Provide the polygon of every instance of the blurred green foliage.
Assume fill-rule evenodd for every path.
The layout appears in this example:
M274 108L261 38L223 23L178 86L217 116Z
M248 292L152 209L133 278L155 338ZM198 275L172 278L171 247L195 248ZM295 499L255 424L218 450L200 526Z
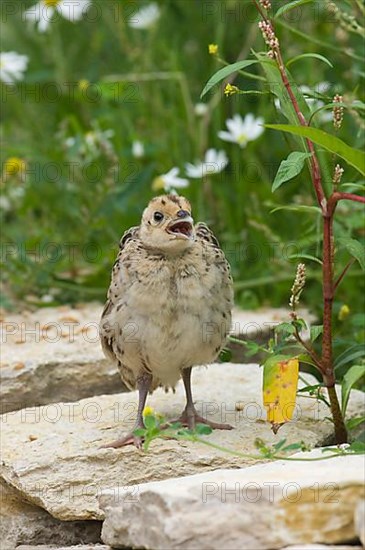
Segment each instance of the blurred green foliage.
M177 166L183 176L185 163L202 159L208 147L226 151L230 163L224 171L204 180L194 179L182 193L192 201L195 220L205 220L217 234L231 264L236 287L236 302L246 308L287 304L299 254L318 255L321 246L320 219L316 212L295 210L271 212L278 204L315 205L307 168L272 194L271 186L281 161L293 150L294 138L269 130L244 148L218 139L217 132L225 129L225 121L235 113L260 115L268 123L283 123L283 114L264 83L259 65L249 67L250 74L238 74L234 82L241 90L252 90L265 93L224 97L223 88L213 89L204 100L208 108L203 117L194 109L206 81L221 65L219 58L231 63L264 49L256 11L250 0L166 0L157 2L162 16L148 29L132 29L127 23L137 8L148 3L117 0L92 0L92 7L79 22L71 22L57 15L43 34L23 18L24 10L35 2L23 0L11 16L6 14L7 1L2 2L2 50L28 55L30 63L22 81L13 86L1 84L3 108L1 165L3 169L2 193L8 202L2 209L4 304L10 306L18 301L42 303L42 296L50 296L49 304L104 298L119 239L125 228L138 224L144 206L156 192L152 188L153 179ZM337 0L340 16L326 0L314 0L288 13L276 24L286 61L301 54L314 52L327 57L334 68L317 58L300 58L289 67L296 84L304 86L313 110L321 102L331 103L336 92L342 94L347 102L364 101L363 36L351 26L343 13L362 20L361 5L357 0ZM346 320L335 322L357 342L362 341L364 328L360 315L363 308L364 282L359 265L355 263L340 287L335 306L337 312L346 303L352 311ZM364 220L362 204L340 203L336 217L335 234L364 240ZM362 111L347 109L342 127L337 136L359 150L364 147L364 119ZM302 300L313 310L320 310L320 265L307 260L308 282ZM5 173L6 161L13 156L26 161L26 176ZM332 156L324 151L319 153L325 180L329 184L334 164ZM346 188L347 192L362 183L356 170L346 164L342 183L357 184ZM318 114L314 117L318 127L330 132L333 124ZM144 156L135 158L131 149L136 139L144 143ZM351 256L341 248L336 257L339 272ZM219 56L208 54L208 44L218 44Z

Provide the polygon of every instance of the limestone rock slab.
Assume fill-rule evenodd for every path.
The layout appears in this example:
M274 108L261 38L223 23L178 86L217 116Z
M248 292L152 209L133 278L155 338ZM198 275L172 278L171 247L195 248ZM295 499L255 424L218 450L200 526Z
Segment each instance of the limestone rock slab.
M15 549L17 545L22 543L33 544L39 543L73 545L86 541L93 543L100 541L101 526L101 522L97 521L87 521L63 522L54 518L47 512L43 509L19 498L18 492L12 487L0 480L0 547L4 550L11 550Z
M309 543L321 543L336 544L353 541L356 537L353 515L357 503L364 493L365 455L354 455L311 463L280 461L256 465L243 469L229 470L223 469L180 478L144 484L128 489L117 488L102 492L100 502L106 516L102 531L102 541L118 549L128 544L132 548L198 550L229 548L253 548L257 550L279 549L286 545L296 544L298 549ZM298 453L292 458L314 458L320 456L320 452L316 450L311 453Z
M101 304L93 304L77 308L66 306L56 308L45 308L32 312L26 311L21 314L9 315L2 319L0 327L1 331L2 347L0 370L0 408L2 413L31 406L64 401L75 401L94 394L121 392L124 388L115 366L105 358L100 345L98 334L98 324L101 312Z
M363 499L359 501L355 510L355 517L354 517L356 533L365 549L365 492L364 490Z
M103 305L99 303L92 303L73 308L69 306L42 308L33 312L25 311L20 314L8 314L0 320L0 329L2 344L2 350L0 368L0 411L3 413L28 407L63 401L69 402L95 395L119 393L125 390L115 365L104 357L98 337L98 325ZM255 340L262 341L274 325L288 318L288 310L284 309L265 309L253 311L244 311L236 309L233 316L232 333ZM303 312L306 319L310 317L308 312Z
M359 550L363 547L359 545L336 545L310 544L308 544L303 545L295 545L286 547L280 550Z
M21 545L16 548L16 550L112 550L112 548L108 546L100 544L82 544L80 545L67 546L51 545L53 546L47 545L39 545L35 546L31 545Z
M97 499L102 490L115 487L117 482L120 487L200 473L221 468L237 468L254 463L252 459L236 457L209 447L203 444L161 439L153 442L149 452L145 453L130 446L119 449L101 449L100 446L132 429L137 409L137 392L99 396L72 403L60 403L10 412L0 417L2 462L0 474L17 492L19 496L45 509L54 517L64 520L100 519L104 516ZM223 363L194 369L192 379L194 399L198 410L212 420L231 423L236 429L229 431L216 430L208 437L209 441L243 453L256 454L255 439L259 437L271 445L286 437L288 443L304 440L309 445L316 446L327 443L333 436L333 425L327 418L328 411L324 404L304 397L298 397L296 419L282 427L277 435L273 434L268 424L264 422L266 415L261 403L262 370L258 366ZM148 399L148 404L168 419L176 418L185 405L185 393L180 380L174 394L156 390ZM351 395L348 410L350 415L358 415L363 407L362 393L354 391ZM313 383L311 377L306 375L306 383Z

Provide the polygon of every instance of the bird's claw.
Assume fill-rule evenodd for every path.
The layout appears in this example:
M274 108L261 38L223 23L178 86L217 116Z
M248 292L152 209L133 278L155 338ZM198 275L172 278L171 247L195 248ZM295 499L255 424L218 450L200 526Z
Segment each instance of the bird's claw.
M115 448L115 449L123 447L129 445L134 445L137 449L141 449L142 447L143 441L143 437L135 435L133 434L135 433L131 432L119 439L111 442L100 447L102 449L111 448Z

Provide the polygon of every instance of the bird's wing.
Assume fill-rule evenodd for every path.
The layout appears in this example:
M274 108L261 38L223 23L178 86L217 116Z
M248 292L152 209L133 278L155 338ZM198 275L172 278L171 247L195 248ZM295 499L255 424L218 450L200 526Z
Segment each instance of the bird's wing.
M221 266L221 268L224 274L223 280L223 284L227 283L228 287L232 285L232 281L229 262L228 262L222 249L221 248L218 240L208 226L204 222L199 222L195 227L197 240L201 242L205 250L210 249L207 255L210 259L207 258L208 264L209 265L211 261L216 264Z
M220 248L219 242L213 233L205 223L201 222L195 225L196 233L197 238L205 241L215 246L216 247Z
M126 230L119 243L119 252L113 267L111 281L107 295L107 299L101 316L100 327L100 338L103 349L106 354L114 358L113 341L115 335L114 332L113 324L109 322L109 317L115 307L117 302L123 295L123 285L126 281L123 281L123 264L127 262L129 254L128 249L134 240L135 242L138 237L139 225Z
M128 242L129 241L134 238L138 236L139 228L141 227L137 226L135 226L125 231L119 243L119 248L121 253L122 252L126 246Z

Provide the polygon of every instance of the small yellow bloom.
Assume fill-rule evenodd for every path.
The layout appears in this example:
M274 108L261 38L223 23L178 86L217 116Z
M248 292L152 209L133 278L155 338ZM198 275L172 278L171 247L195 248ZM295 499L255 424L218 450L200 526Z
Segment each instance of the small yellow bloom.
M149 416L153 416L155 413L153 408L149 406L145 406L143 410L143 417Z
M26 164L24 160L18 157L10 157L5 161L4 166L4 170L5 176L15 176L19 174L22 176L26 168Z
M165 183L162 177L161 176L157 176L153 181L151 186L153 191L159 191L164 189L165 187Z
M78 87L80 91L84 91L90 86L90 82L86 79L81 79L78 83Z
M210 55L217 55L218 53L218 45L216 44L209 44L208 49Z
M44 0L44 2L47 8L48 7L53 7L57 6L57 4L61 1L59 0Z
M340 321L344 321L349 315L350 313L350 309L348 305L344 304L340 309L338 316L338 318Z
M235 86L228 83L227 84L224 90L224 94L227 96L233 95L239 92L239 88Z

